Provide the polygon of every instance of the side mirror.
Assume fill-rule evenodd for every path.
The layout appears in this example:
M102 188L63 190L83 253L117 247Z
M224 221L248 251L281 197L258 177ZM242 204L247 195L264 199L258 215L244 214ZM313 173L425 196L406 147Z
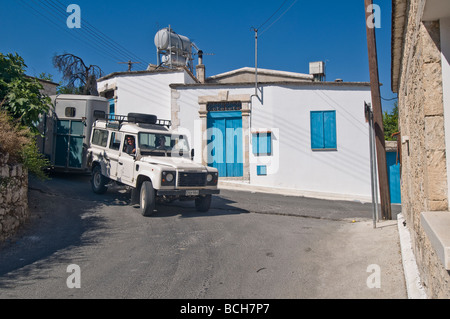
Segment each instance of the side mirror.
M195 153L193 148L191 151L191 160L193 160Z

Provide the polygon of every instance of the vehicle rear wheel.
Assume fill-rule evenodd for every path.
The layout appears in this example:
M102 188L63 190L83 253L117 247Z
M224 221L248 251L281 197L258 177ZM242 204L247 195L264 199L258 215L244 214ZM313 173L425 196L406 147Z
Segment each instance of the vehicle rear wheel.
M153 187L151 181L144 181L142 184L140 192L140 207L142 215L147 217L152 215L154 212L156 199L155 196L155 192Z
M212 195L208 194L210 195L201 196L196 198L195 201L195 206L198 212L207 212L210 208L212 197Z
M101 167L99 166L95 166L92 173L91 182L92 189L94 193L100 194L104 194L107 190L106 184L108 183L108 178L103 175L102 176Z

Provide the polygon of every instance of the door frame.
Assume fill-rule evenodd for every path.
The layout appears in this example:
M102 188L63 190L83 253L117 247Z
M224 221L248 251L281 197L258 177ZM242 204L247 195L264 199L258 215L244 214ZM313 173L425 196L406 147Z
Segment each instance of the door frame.
M222 150L218 151L222 154L223 163L218 163L214 167L209 158L211 150L208 148L208 165L219 169L219 177L222 170L225 170L226 176L220 176L223 177L243 177L244 172L243 171L244 156L243 151L243 135L236 146L234 142L236 136L233 131L233 144L231 147L230 140L231 137L227 135L229 131L228 121L233 120L238 120L240 125L238 129L241 130L239 135L242 135L242 112L240 111L221 111L217 112L209 112L207 118L207 126L209 130L212 126L210 124L216 121L224 121L223 132L221 129L222 138L221 144ZM233 162L229 162L230 155L233 155ZM215 153L217 150L217 144L215 144ZM208 145L211 143L208 138ZM234 161L236 158L237 162Z
M207 116L208 118L207 104L215 102L241 102L242 106L241 112L242 114L242 133L243 141L242 145L243 149L243 177L239 178L246 181L250 181L250 164L249 160L250 140L250 133L251 99L251 95L247 94L231 95L229 90L222 90L216 95L200 96L198 97L199 111L199 117L201 121L202 139L201 137L202 145L202 164L207 166L208 155L207 152L207 145L208 141L207 136Z

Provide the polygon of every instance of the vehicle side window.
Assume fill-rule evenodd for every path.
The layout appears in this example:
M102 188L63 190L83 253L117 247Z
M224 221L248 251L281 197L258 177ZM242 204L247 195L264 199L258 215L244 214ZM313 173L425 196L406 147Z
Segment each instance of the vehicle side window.
M106 130L95 129L93 133L92 142L92 144L103 147L105 147L107 146L108 136L108 131Z
M122 151L127 154L131 155L135 155L136 153L136 140L135 136L129 135L125 135L125 137Z
M122 133L114 132L112 132L111 137L109 148L113 150L115 150L119 151L120 149L121 141L122 137Z

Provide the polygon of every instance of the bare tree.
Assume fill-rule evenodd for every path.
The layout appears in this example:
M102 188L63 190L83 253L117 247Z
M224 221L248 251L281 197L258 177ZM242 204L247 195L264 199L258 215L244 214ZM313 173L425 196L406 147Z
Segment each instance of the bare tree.
M68 82L68 86L73 88L78 87L83 87L82 93L86 95L93 95L98 96L97 85L96 80L101 77L103 73L100 67L96 65L91 65L87 66L82 59L72 54L55 55L53 58L53 63L56 69L63 73L63 79Z

